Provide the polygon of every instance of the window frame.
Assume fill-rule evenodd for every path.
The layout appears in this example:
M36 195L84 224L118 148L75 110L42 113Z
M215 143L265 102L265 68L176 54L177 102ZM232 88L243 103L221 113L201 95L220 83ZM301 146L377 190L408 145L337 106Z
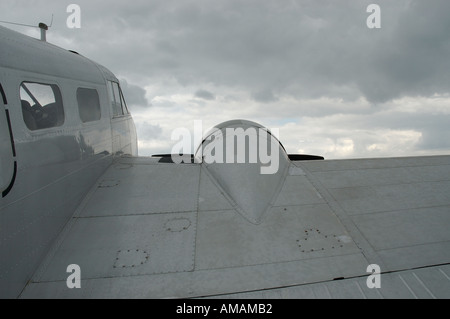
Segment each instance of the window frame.
M127 105L121 88L120 83L112 80L108 80L109 84L108 92L109 90L109 96L111 101L112 119L127 116L130 114ZM116 99L116 94L119 94L118 99ZM116 114L116 110L120 112Z
M47 130L56 129L62 127L66 122L66 111L64 105L64 100L62 91L60 85L54 82L50 81L44 81L32 79L24 79L19 83L18 90L19 104L21 108L22 118L24 126L31 132L39 132ZM22 94L22 88L29 99L33 100L35 106L37 104L42 108L50 105L55 103L55 108L54 112L56 117L54 125L41 127L32 128L29 124L25 118L27 113L33 120L35 125L37 125L38 120L32 115L28 111L24 112L24 106L21 101L25 101L29 103L28 99L24 99L24 97ZM35 84L50 87L53 95L54 101L53 103L49 103L43 106L37 99L26 85L27 84ZM47 117L51 112L46 113Z
M78 109L78 113L81 123L86 124L87 124L100 121L102 118L102 111L101 107L100 96L98 91L96 88L79 86L76 90L75 95L76 93L76 98ZM82 90L86 90L95 91L98 103L98 109L99 117L97 118L84 121L80 112L82 108L80 108L80 103L78 94L80 89Z

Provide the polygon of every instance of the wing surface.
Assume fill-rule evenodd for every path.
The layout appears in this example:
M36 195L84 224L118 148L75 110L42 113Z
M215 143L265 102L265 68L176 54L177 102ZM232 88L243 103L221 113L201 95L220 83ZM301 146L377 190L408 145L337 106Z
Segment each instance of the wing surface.
M128 157L120 158L108 169L83 202L22 294L22 298L94 298L261 297L286 298L360 297L377 298L450 298L450 156L400 158L310 161L292 161L280 192L259 224L251 223L235 210L227 195L213 182L201 164L177 164L160 162L157 158ZM366 284L367 266L376 263L381 269L381 289L369 289ZM81 289L68 289L66 282L69 274L66 267L75 263L81 268Z

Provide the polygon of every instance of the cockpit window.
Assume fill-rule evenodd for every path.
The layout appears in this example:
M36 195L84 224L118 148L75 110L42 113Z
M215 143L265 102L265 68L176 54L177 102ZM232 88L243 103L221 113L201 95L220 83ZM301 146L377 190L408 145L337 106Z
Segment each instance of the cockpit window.
M123 94L119 85L117 82L110 82L111 87L110 88L110 96L112 103L113 118L114 117L116 117L124 115L129 114L129 112L127 108Z
M57 85L31 82L22 82L20 89L20 95L23 118L26 125L32 131L37 130L61 126L64 122L64 112L61 93Z
M95 121L100 120L101 116L101 113L99 97L97 90L93 89L85 88L77 88L77 99L80 118L83 123Z

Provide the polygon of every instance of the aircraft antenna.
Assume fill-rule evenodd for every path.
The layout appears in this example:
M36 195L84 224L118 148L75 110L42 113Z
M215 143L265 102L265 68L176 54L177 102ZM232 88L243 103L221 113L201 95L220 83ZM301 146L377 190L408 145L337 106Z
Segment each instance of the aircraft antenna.
M39 26L27 24L14 22L2 20L0 20L0 23L22 26L35 28L39 28L41 31L41 39L42 41L46 41L46 32L48 29L48 28L52 26L53 22L53 17L54 15L52 14L50 25L43 23L42 22L37 25Z
M53 19L53 12L52 14L51 21L49 27L48 25L49 28L52 27Z

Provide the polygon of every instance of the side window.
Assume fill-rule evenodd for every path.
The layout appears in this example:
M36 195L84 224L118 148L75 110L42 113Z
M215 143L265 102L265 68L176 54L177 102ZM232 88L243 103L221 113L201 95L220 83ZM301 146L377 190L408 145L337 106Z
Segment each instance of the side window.
M123 94L118 83L116 82L109 82L111 86L110 89L110 96L112 103L113 118L114 117L116 117L121 116L125 114L129 114L123 95Z
M85 88L77 88L77 95L78 109L81 121L84 123L89 122L100 120L101 117L101 113L99 97L97 90L93 89Z
M30 130L36 130L61 126L64 122L64 112L61 93L57 85L32 82L23 82L20 86L20 95L23 118L26 125Z

